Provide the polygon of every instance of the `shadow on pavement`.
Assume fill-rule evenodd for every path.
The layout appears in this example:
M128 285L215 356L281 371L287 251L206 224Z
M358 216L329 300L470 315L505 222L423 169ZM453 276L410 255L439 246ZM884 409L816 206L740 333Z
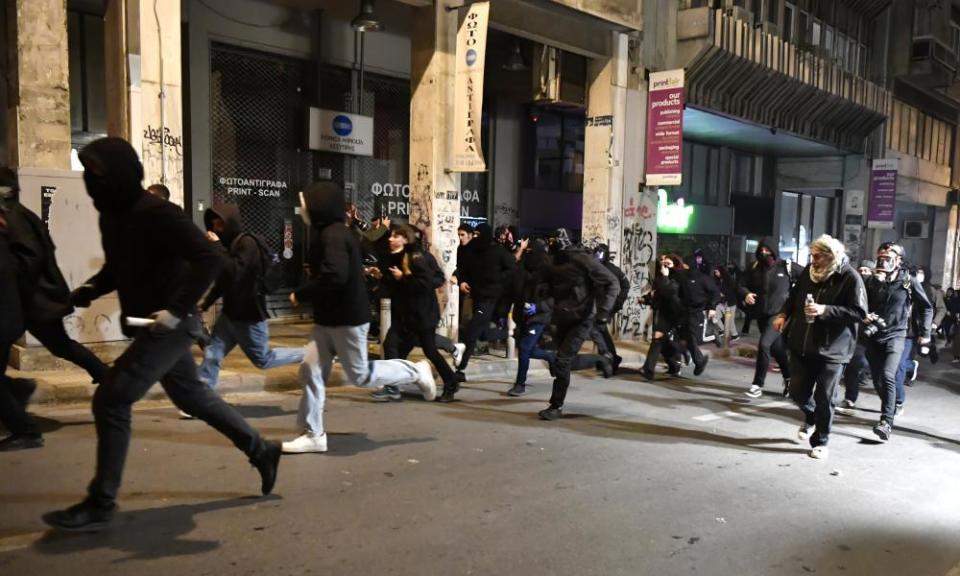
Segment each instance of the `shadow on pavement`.
M109 549L127 553L124 557L117 559L114 563L201 554L213 551L221 546L221 542L213 540L194 540L184 538L196 528L195 515L277 500L278 496L264 497L245 497L191 504L186 504L119 513L111 525L99 533L69 533L51 530L32 546L35 551L45 555L62 555L97 549Z
M296 409L285 409L280 405L261 405L239 404L232 405L244 418L255 419L267 418L281 416L285 416L298 413Z
M346 456L353 456L358 454L400 445L416 444L436 441L436 437L426 437L412 438L408 437L377 441L370 439L367 434L362 432L352 433L341 433L327 431L329 444L329 451L324 455L341 457ZM302 455L288 455L283 458L297 457Z

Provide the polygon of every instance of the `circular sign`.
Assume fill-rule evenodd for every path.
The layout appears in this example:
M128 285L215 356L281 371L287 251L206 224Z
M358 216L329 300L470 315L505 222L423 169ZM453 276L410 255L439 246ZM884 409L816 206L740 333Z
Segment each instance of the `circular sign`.
M477 52L473 49L469 49L466 53L466 64L469 66L473 66L477 62L478 56Z
M339 115L334 117L332 125L334 132L338 135L342 137L348 136L352 133L353 127L351 119L345 115Z

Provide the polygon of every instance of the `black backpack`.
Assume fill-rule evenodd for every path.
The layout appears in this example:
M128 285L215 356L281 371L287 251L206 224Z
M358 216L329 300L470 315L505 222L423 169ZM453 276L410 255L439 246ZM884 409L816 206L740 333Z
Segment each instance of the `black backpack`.
M257 235L249 232L244 232L234 241L235 243L241 240L245 236L252 238L259 248L261 259L260 273L257 279L260 292L264 295L268 295L280 289L284 283L284 277L283 264L279 253L273 251L269 248L264 240Z

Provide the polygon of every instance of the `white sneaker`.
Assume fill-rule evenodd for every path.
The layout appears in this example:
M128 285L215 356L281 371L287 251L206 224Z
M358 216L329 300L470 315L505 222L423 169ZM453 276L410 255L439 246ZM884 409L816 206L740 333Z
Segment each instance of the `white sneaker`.
M747 396L751 398L759 398L763 395L763 390L760 386L753 384L750 388L745 394Z
M186 412L182 410L179 410L179 415L180 419L185 420L191 420L195 419L195 417Z
M798 431L798 440L805 441L809 440L811 434L816 425L803 423L800 427Z
M291 454L310 453L322 453L327 451L327 437L325 433L319 436L315 436L307 433L306 432L292 441L282 443L282 452Z
M827 447L822 445L813 448L809 454L810 457L816 459L826 459L830 453Z
M847 416L851 416L855 415L855 403L845 398L839 405L835 407L835 413Z
M918 373L919 363L917 360L912 360L912 369L909 380L912 382L916 381Z
M454 368L456 371L459 367L464 355L466 347L465 344L459 343L455 343L455 350L453 351L452 356L454 363Z
M420 378L416 383L420 389L426 401L433 401L437 395L436 383L432 371L432 367L428 361L424 360L415 363L416 368Z

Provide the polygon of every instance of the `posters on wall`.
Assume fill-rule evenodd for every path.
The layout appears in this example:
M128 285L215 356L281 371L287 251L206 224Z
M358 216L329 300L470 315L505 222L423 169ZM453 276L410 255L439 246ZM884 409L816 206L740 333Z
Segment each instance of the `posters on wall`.
M872 164L868 210L868 227L878 229L894 229L896 192L898 168L898 161L895 157L890 159L875 159Z
M684 97L684 69L650 73L647 117L646 150L646 186L674 186L682 184L683 119Z
M463 16L458 30L455 61L454 127L451 171L460 172L483 172L486 168L481 145L481 125L485 58L489 9L489 2L477 2L470 5Z

